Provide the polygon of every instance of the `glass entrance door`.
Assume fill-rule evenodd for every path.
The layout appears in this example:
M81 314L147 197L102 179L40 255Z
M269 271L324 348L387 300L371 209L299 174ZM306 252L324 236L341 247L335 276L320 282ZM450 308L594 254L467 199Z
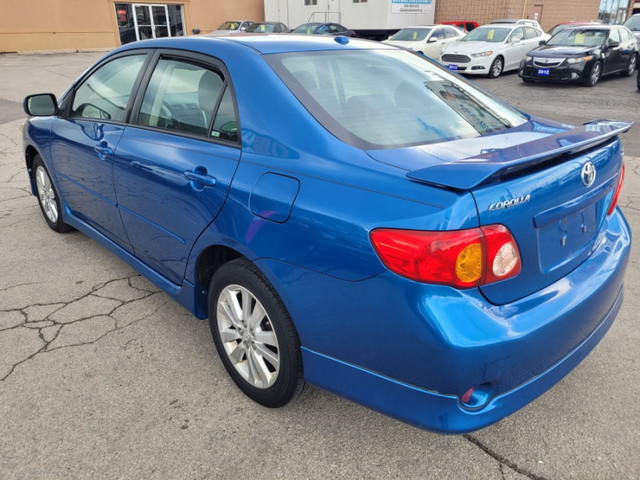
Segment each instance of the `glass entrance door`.
M121 42L121 44L147 39L176 36L184 35L182 9L182 5L150 4L135 4L119 3L115 5Z
M134 22L137 40L172 36L168 26L168 14L167 5L134 4Z

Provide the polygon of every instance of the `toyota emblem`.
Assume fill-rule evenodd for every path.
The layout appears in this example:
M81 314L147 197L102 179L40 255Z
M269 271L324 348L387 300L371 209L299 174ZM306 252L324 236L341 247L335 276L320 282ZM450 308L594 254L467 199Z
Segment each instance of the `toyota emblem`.
M594 164L590 161L586 162L582 169L581 176L582 182L586 187L590 187L595 182L596 176L596 169Z

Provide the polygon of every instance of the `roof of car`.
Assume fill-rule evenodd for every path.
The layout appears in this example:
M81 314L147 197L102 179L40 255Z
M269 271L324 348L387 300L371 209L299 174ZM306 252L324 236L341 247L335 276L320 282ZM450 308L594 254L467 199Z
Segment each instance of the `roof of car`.
M594 24L583 24L581 25L577 24L568 26L563 30L581 29L579 30L608 30L612 29L616 27L621 27L621 25L616 25Z
M355 49L393 49L393 47L376 42L339 36L325 36L294 34L285 35L254 33L239 33L233 36L227 35L208 34L194 36L163 38L133 42L121 47L116 51L121 51L139 48L165 48L182 49L213 54L212 47L221 48L230 48L241 46L255 51L261 54L269 54L308 51L338 50Z

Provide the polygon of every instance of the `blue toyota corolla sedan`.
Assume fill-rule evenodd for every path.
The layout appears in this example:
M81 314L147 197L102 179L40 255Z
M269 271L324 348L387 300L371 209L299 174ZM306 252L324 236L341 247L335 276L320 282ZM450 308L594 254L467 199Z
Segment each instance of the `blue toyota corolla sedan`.
M631 241L630 230L617 205L624 174L620 134L631 128L629 123L602 121L573 126L530 116L516 110L423 57L389 46L341 37L239 35L232 37L173 38L134 43L113 51L89 69L58 99L47 93L25 98L24 154L31 185L48 226L60 233L77 228L125 260L201 319L208 318L215 346L229 375L247 396L268 407L284 406L310 383L402 420L443 433L472 431L497 421L538 397L574 368L603 337L619 311Z

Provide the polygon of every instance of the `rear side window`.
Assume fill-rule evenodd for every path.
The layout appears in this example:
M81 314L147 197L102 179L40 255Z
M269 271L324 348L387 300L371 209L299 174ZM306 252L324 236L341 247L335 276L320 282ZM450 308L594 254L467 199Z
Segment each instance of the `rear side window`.
M76 91L70 114L73 117L87 118L119 122L124 121L128 102L131 97L131 93L147 55L130 55L115 59L101 66L86 79Z
M406 51L386 50L357 50L338 52L306 52L267 56L267 61L312 115L338 138L359 148L387 148L438 142L460 138L468 138L503 130L527 121L523 116L496 100L477 90L465 81L428 61Z
M233 141L237 141L237 131L235 111L232 97L222 74L218 71L185 61L173 59L160 59L152 75L143 99L137 124L172 131ZM211 124L214 123L216 131L211 131Z

